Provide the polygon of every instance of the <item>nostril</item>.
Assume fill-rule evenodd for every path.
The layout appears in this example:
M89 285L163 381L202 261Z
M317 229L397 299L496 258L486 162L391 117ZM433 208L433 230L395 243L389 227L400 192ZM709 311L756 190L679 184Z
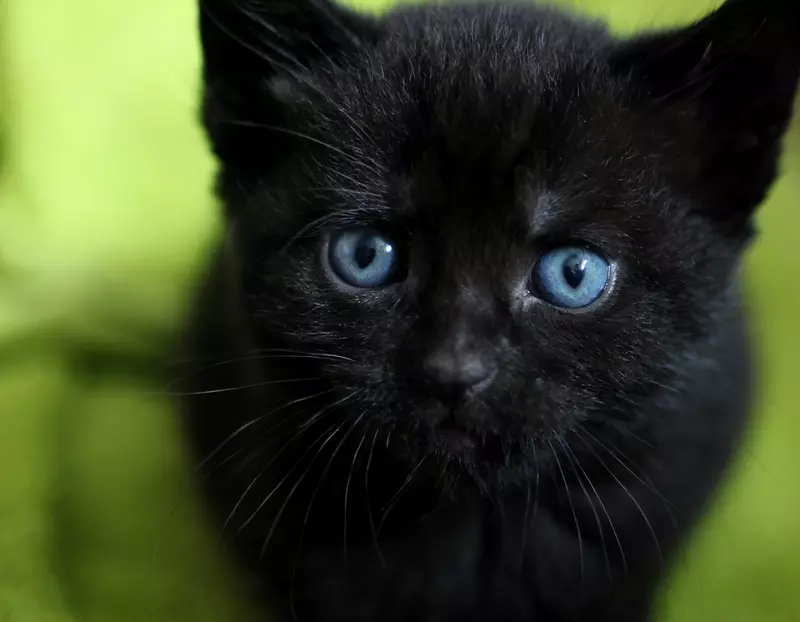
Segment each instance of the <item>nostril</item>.
M498 371L497 367L491 366L487 369L487 373L479 380L470 385L469 389L474 393L480 392L491 385L497 375Z
M457 364L457 370L453 378L453 383L469 387L482 383L493 374L493 368L478 356L468 356L459 364Z
M476 353L465 353L460 355L439 351L431 354L423 361L423 368L427 376L434 382L450 392L457 394L473 390L481 390L489 386L497 373L497 368L491 360Z

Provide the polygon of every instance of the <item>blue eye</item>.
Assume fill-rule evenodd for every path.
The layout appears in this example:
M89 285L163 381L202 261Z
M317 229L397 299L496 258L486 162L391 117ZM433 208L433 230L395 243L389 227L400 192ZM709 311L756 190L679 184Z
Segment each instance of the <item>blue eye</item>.
M557 307L575 309L588 306L597 300L604 292L610 279L611 268L607 260L595 251L575 246L556 248L542 255L534 268L531 283L531 293Z
M378 288L396 281L402 276L399 253L393 240L383 233L370 228L352 228L333 233L329 242L328 261L335 275L348 285L360 288Z

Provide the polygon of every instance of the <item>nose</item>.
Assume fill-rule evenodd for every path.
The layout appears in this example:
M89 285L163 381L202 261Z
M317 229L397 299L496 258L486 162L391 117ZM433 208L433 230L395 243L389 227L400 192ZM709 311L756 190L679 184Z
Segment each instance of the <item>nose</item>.
M500 326L495 308L496 302L490 288L484 288L468 283L451 288L447 287L433 291L438 295L430 300L428 324L424 324L423 338L426 348L421 363L422 370L427 381L427 386L441 402L451 405L473 398L491 386L498 373L499 366Z
M460 400L468 396L476 395L490 386L497 372L497 368L492 356L487 350L468 350L452 348L441 348L433 351L423 360L423 369L427 377L432 381L439 392L449 400Z

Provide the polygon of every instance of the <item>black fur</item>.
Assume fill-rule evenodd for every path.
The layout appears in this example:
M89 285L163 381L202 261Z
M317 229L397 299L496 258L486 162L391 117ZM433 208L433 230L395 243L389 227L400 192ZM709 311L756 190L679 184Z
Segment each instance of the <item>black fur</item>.
M602 26L525 4L466 5L401 9L372 20L321 0L203 0L201 8L205 64L205 122L221 167L219 186L231 229L203 289L189 342L196 366L187 383L186 417L208 496L251 576L253 588L282 620L319 621L643 621L658 581L717 485L746 423L752 382L738 280L741 257L752 234L752 215L772 183L800 69L800 10L795 0L732 0L698 25L620 42ZM540 253L573 240L600 249L616 265L614 284L599 304L581 313L559 310L534 298L525 285ZM332 279L322 252L329 232L358 223L392 231L407 261L407 278L379 290L353 290ZM478 392L452 384L469 359L497 372Z

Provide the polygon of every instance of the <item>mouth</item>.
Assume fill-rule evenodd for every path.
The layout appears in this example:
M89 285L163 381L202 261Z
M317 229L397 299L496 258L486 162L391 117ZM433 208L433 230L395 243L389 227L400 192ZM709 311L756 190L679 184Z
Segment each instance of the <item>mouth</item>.
M449 415L431 428L431 442L438 452L460 463L479 465L483 468L491 469L504 465L514 449L508 441L504 443L502 435L497 431L475 426L452 410Z
M432 431L435 442L443 452L454 457L475 457L480 451L484 442L483 435L478 431L460 422L455 413L451 412L447 417L436 425Z
M438 426L434 433L437 438L448 452L456 455L474 452L477 448L480 440L475 433L470 431L452 418L449 418Z

